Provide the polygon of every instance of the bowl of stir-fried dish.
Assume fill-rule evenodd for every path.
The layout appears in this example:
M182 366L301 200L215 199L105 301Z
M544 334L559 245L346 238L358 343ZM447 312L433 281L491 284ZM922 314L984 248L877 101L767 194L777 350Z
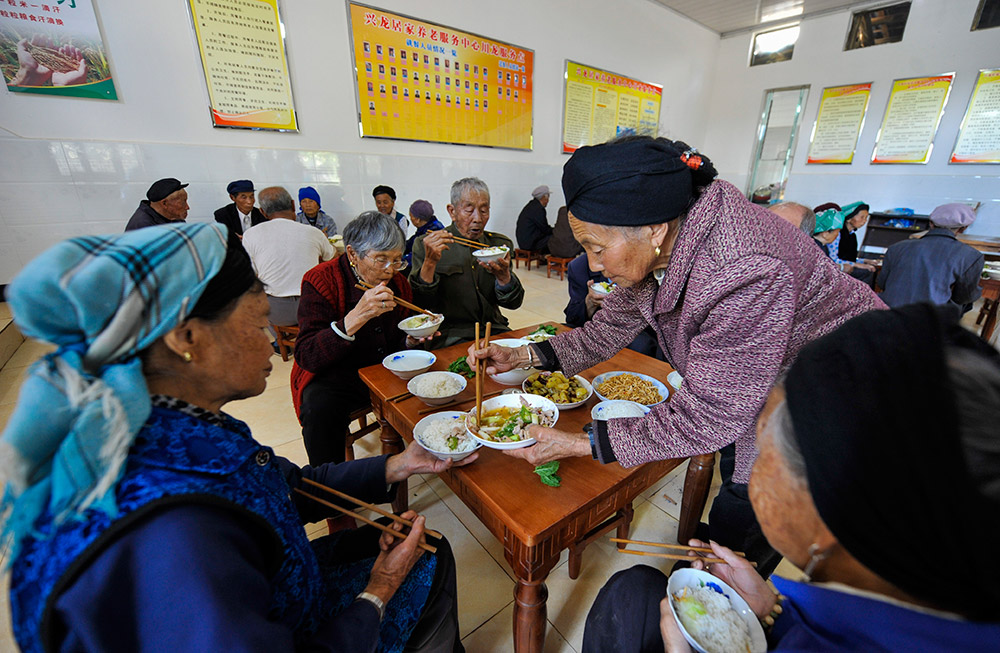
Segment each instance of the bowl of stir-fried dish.
M430 336L434 333L444 320L444 316L436 314L434 315L419 314L407 318L403 320L398 324L398 328L414 338L418 338Z
M522 387L525 393L543 396L553 401L560 410L567 410L581 406L589 399L593 392L592 385L585 379L578 375L568 379L562 372L540 372L529 377L523 382Z
M469 433L473 438L487 447L497 449L513 449L533 445L536 441L528 435L528 427L534 424L549 427L556 425L560 410L551 400L537 395L525 394L509 394L493 397L482 402L482 420L478 422L475 406L470 410L466 418L466 425Z

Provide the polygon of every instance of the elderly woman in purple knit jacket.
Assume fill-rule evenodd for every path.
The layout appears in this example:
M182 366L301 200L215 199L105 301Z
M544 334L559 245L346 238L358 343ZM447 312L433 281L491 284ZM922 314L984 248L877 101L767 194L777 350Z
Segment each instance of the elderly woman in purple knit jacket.
M580 148L564 166L563 187L574 235L586 250L592 270L601 271L620 287L587 325L544 342L515 349L495 347L470 351L470 362L482 357L493 371L532 366L575 374L609 358L650 324L667 359L684 376L684 383L670 401L655 406L647 416L594 422L590 435L532 426L535 446L506 452L535 464L572 456L593 456L602 462L634 466L654 460L691 456L721 450L722 488L711 509L708 532L702 526L698 535L746 552L766 578L780 559L762 535L746 493L750 470L756 456L755 422L775 381L787 370L802 346L866 310L886 308L869 287L841 273L807 236L787 222L748 201L733 185L717 179L710 161L683 143L632 135L598 146Z

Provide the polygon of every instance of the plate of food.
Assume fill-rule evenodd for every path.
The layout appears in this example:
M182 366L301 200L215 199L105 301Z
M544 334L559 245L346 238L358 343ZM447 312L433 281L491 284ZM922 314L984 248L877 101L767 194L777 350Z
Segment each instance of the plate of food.
M399 322L398 328L414 338L420 338L430 336L433 334L444 320L444 316L439 314L430 315L424 314L419 314L407 318Z
M486 263L495 261L504 257L509 252L509 248L505 246L497 246L478 249L473 251L472 255L480 262Z
M610 294L617 287L616 285L606 281L602 282L596 282L591 286L596 293L604 295Z
M559 415L559 408L550 400L541 396L521 393L495 396L482 402L483 419L481 425L477 425L475 406L466 415L466 424L468 432L473 438L487 447L497 449L512 449L526 447L534 444L535 440L527 435L527 427L533 424L549 427L556 425Z
M593 388L589 381L578 375L568 379L563 373L558 372L537 372L523 381L522 388L525 393L546 397L553 401L560 410L567 410L581 406L589 399L593 392Z
M733 652L762 653L767 650L766 638L762 627L756 616L745 601L728 585L711 574L700 570L687 568L674 571L669 577L667 588L671 609L684 637L695 650L701 653L728 653Z
M669 391L666 385L653 377L641 373L621 371L614 371L598 375L592 382L596 394L602 400L624 400L633 401L648 406L659 404L669 396Z
M424 448L440 459L445 460L451 459L457 462L468 456L483 445L470 437L465 424L466 413L459 411L443 411L426 416L415 424L413 430L414 439Z
M557 331L556 327L549 325L541 325L534 331L523 337L523 340L530 342L536 343L544 341L556 335Z
M447 403L453 399L467 387L467 381L463 376L451 372L441 371L433 371L417 375L410 380L407 385L407 390L426 404L432 406Z

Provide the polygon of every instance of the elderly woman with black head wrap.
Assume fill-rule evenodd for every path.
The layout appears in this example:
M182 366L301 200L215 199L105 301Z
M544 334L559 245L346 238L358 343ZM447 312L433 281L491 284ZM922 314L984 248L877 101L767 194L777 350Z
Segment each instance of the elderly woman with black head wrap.
M238 239L219 224L157 226L114 237L83 237L60 243L27 265L7 290L15 321L26 335L57 344L59 349L33 365L0 443L3 536L11 571L11 611L15 637L22 651L104 651L353 650L459 650L453 557L444 541L434 555L420 556L424 519L410 512L415 525L402 542L369 527L309 541L302 524L327 518L333 512L292 492L311 479L376 504L391 499L394 483L416 472L440 471L448 466L411 446L401 455L319 467L298 467L255 441L246 425L220 411L227 402L262 393L271 368L266 296Z
M760 451L750 481L750 496L768 541L806 573L802 582L774 577L777 596L742 557L712 542L712 549L726 564L694 562L732 586L766 625L770 651L997 651L1000 640L1000 468L1000 357L995 350L926 303L862 315L803 349L783 385L774 389L758 423ZM642 565L617 574L601 591L588 617L583 651L690 652L665 599L666 577L657 570ZM914 410L908 399L915 386L934 398L933 411Z
M666 358L684 377L683 385L669 401L655 406L647 416L594 422L591 436L531 426L537 445L506 452L537 463L570 456L593 456L603 462L633 466L654 460L689 456L722 450L723 487L711 510L710 537L745 551L760 563L759 569L767 575L779 561L761 535L746 494L750 468L756 455L754 423L775 380L787 369L802 346L859 313L884 306L870 289L840 272L801 231L764 208L751 203L731 184L718 180L709 160L682 143L646 137L631 137L596 146L580 148L564 166L563 185L573 232L585 249L592 268L619 285L587 325L541 343L514 349L494 347L469 353L488 360L490 372L531 365L576 374L612 356L650 325Z

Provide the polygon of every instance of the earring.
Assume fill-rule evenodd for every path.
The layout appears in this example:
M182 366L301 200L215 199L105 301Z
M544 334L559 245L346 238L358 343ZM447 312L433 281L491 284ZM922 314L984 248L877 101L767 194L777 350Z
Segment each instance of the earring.
M809 548L808 551L810 558L804 570L804 578L806 582L810 582L812 575L819 563L823 561L829 556L829 552L820 552L818 543L812 543Z
M661 250L659 246L656 246L654 250L654 255L657 259L660 256L661 252Z
M188 351L184 351L182 355L184 362L188 363L192 362L193 358L192 354Z

